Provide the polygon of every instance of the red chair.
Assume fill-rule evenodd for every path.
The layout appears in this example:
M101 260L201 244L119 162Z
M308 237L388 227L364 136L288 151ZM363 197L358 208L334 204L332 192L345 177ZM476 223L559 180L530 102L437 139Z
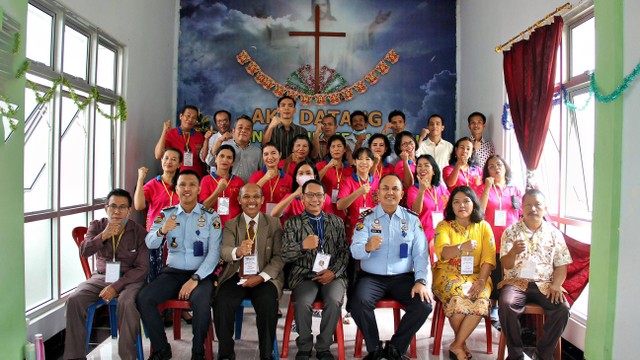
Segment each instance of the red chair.
M442 302L435 296L435 309L433 315L430 337L435 337L432 355L439 355L441 350L441 346L444 323L445 318L444 309ZM491 320L489 316L485 316L485 320L486 334L487 354L492 354L492 329Z
M539 305L532 303L527 303L524 310L523 314L530 315L534 317L535 324L535 328L537 341L539 341L542 336L545 318L544 313L544 309ZM503 332L501 333L498 350L498 360L504 360L505 356L506 343L506 339ZM562 347L561 349L562 338L559 338L554 354L554 360L561 360L562 356Z
M397 301L388 299L380 299L376 304L375 308L389 308L393 309L394 317L394 329L396 332L400 322L400 310L404 310L404 306ZM354 357L361 358L362 356L362 352L363 336L359 328L358 329L356 335L355 345L354 352ZM417 358L417 353L416 336L414 335L410 345L409 358Z
M287 315L285 321L283 339L282 349L280 358L284 359L288 358L289 343L290 339L292 325L294 318L294 301L293 296L291 296L287 311ZM342 316L340 315L336 325L334 336L335 341L338 343L338 356L339 360L345 360L344 332L343 329ZM322 310L324 305L322 301L315 301L312 306L312 310Z
M181 316L183 310L191 311L191 305L189 300L185 300L171 299L173 300L168 300L158 305L158 311L161 313L168 309L173 309L173 326L174 340L181 340ZM214 360L213 351L213 341L214 339L213 322L211 321L210 325L204 345L205 345L205 358L208 360Z

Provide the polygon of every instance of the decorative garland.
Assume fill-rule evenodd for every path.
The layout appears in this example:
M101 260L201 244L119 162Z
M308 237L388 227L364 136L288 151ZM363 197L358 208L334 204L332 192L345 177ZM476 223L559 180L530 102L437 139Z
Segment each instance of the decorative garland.
M276 81L264 72L244 49L235 57L239 64L244 66L246 71L266 90L272 92L277 98L287 94L297 100L304 106L310 106L313 99L318 107L328 104L335 105L345 101L353 100L356 95L365 93L368 87L365 81L370 85L375 85L380 79L378 75L386 75L390 69L390 65L394 64L399 60L399 56L392 48L377 65L360 80L350 85L346 85L346 80L336 71L323 66L320 72L321 76L320 93L314 95L314 79L310 77L311 69L310 65L303 66L290 75L286 82L286 86Z
M584 111L594 96L597 102L610 103L617 99L628 89L631 84L640 74L640 63L638 63L629 75L624 78L622 83L609 95L605 95L600 92L595 76L595 72L590 72L589 91L589 96L583 105L579 107L570 101L568 92L562 84L560 91L554 94L554 105L559 104L559 98L562 97L564 103L567 108L572 111ZM503 128L510 131L513 127L513 123L508 120L508 113L509 107L508 103L504 103L503 107L502 122Z

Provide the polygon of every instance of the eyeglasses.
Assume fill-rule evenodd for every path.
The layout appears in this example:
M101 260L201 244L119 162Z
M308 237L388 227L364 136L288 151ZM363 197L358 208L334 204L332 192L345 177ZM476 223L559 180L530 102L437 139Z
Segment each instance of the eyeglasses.
M124 205L118 206L114 204L111 204L107 206L110 211L114 211L118 210L124 212L128 210L129 208L129 206Z
M310 200L314 198L314 197L319 200L323 200L325 198L325 194L323 193L304 193L305 197Z
M401 143L401 147L415 146L415 143L412 141L408 142Z

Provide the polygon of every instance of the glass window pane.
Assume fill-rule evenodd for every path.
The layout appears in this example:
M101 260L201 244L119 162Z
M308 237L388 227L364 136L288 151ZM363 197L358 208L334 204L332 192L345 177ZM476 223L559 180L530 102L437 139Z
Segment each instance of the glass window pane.
M26 310L31 309L43 303L52 299L52 285L53 281L52 274L52 223L50 219L40 221L25 223L24 228L25 272L25 300Z
M51 102L39 104L36 99L36 95L32 89L26 88L25 93L25 121L24 170L24 212L27 213L40 210L52 209L52 147L53 127L51 113Z
M572 77L594 69L595 67L595 18L591 18L585 22L571 29L571 75Z
M112 121L96 111L95 130L94 170L94 198L104 198L113 187L113 164L112 155L113 151L112 142ZM114 107L106 104L99 104L101 110L107 114L112 115Z
M85 111L79 111L73 100L67 97L62 98L60 141L60 206L65 207L74 205L87 204L88 184L88 169L87 171L89 149L88 146L88 122L85 115Z
M585 110L572 112L569 117L571 121L568 127L567 160L567 179L565 199L566 209L566 216L586 220L591 220L591 216L593 204L593 177L595 146L595 114L594 102L592 98ZM579 106L585 103L589 98L588 93L573 96L572 101Z
M97 70L97 85L102 87L108 89L115 91L116 60L116 55L115 51L101 45L98 45Z
M86 280L79 258L79 250L71 235L73 228L80 226L87 226L87 212L60 217L60 254L61 294L73 289L81 282Z
M68 26L65 26L64 36L63 71L66 73L86 80L87 79L89 41L88 36L79 32Z
M547 196L547 200L548 211L552 214L556 215L559 213L557 200L560 195L560 135L561 131L560 120L560 106L553 106L548 132L539 165L539 170L537 177L541 191Z
M51 66L51 59L53 36L52 29L53 17L37 8L29 4L28 7L26 32L27 30L26 55L29 59Z

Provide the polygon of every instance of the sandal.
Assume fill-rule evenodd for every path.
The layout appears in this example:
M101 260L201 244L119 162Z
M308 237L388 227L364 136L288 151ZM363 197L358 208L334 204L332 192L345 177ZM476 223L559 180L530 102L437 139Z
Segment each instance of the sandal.
M344 324L348 325L351 324L352 317L350 312L347 312L343 318L343 324Z

